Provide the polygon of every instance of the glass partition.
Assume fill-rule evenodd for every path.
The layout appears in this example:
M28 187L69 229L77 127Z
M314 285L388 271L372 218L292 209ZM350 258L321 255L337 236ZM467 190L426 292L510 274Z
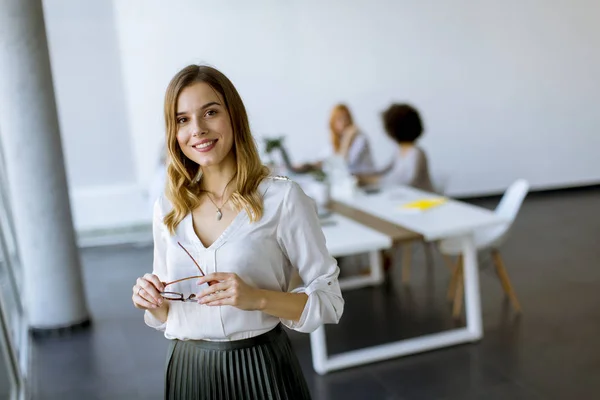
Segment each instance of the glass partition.
M7 184L1 146L0 148L0 399L22 400L26 398L27 389L26 380L28 368L28 360L29 338L26 317L21 297L23 280L20 260L17 249L17 244L7 190Z

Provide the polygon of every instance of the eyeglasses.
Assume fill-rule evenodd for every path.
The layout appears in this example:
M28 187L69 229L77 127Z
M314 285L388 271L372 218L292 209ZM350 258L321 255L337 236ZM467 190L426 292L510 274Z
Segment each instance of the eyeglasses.
M196 301L196 294L191 294L187 297L184 296L183 293L167 291L160 292L160 294L166 300L187 302ZM193 279L197 279L201 278L205 276L204 272L196 261L188 251L179 241L178 244L186 253L192 260L199 270L201 275L197 276L192 276L184 278L169 282L163 283L164 287L183 281ZM208 282L209 286L212 285L212 282Z

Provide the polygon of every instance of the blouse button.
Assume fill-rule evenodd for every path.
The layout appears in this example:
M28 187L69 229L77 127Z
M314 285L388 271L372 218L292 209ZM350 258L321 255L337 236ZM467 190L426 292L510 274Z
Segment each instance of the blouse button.
M328 285L331 285L331 282L328 282Z

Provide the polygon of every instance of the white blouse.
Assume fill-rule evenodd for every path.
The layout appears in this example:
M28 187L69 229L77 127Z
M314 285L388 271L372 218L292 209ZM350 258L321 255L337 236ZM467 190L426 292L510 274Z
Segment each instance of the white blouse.
M304 193L298 184L286 178L266 178L258 187L263 195L263 215L261 219L252 223L244 209L240 212L216 241L206 249L194 231L191 213L177 226L175 234L171 236L162 219L171 209L170 203L163 194L156 202L154 209L153 229L154 235L154 258L153 273L165 282L200 274L197 267L178 243L182 244L196 260L206 274L217 272L234 272L248 284L263 289L284 292L288 289L293 270L297 269L305 285L292 289L293 293L304 292L309 296L299 322L283 320L259 311L246 311L230 306L209 306L191 302L171 301L166 323L162 323L146 310L144 318L147 325L164 332L165 337L171 339L224 341L245 339L267 332L281 322L289 328L302 332L311 332L321 325L327 323L337 323L342 315L344 304L338 281L339 269L335 259L329 254L313 200ZM201 292L207 285L199 286L194 279L167 286L167 290L183 293L186 298L189 294Z
M369 143L366 136L362 133L358 133L349 148L347 158L347 164L350 173L355 174L368 173L373 172L375 166L373 161Z
M431 192L435 192L429 173L428 163L426 154L420 147L414 146L405 154L396 156L385 170L379 182L381 186L389 186L404 185L411 186L424 191Z

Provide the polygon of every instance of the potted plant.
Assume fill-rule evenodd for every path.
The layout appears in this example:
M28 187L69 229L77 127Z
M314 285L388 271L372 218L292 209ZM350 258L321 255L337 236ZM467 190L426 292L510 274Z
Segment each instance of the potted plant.
M328 178L327 174L321 169L313 169L310 173L314 179L314 183L311 195L317 204L320 210L326 208L331 198L331 185Z
M268 164L272 171L276 170L277 166L273 156L273 152L280 151L283 161L288 172L296 175L305 174L310 174L314 181L303 184L303 188L308 195L314 199L320 209L326 207L330 200L331 186L326 172L321 168L309 165L298 167L292 165L289 155L283 143L284 136L269 138L263 138L264 142L264 149L269 158Z
M267 164L272 170L277 166L273 157L273 151L277 150L282 148L283 142L284 137L280 137L276 138L263 138L264 142L265 149L265 153L268 158Z

